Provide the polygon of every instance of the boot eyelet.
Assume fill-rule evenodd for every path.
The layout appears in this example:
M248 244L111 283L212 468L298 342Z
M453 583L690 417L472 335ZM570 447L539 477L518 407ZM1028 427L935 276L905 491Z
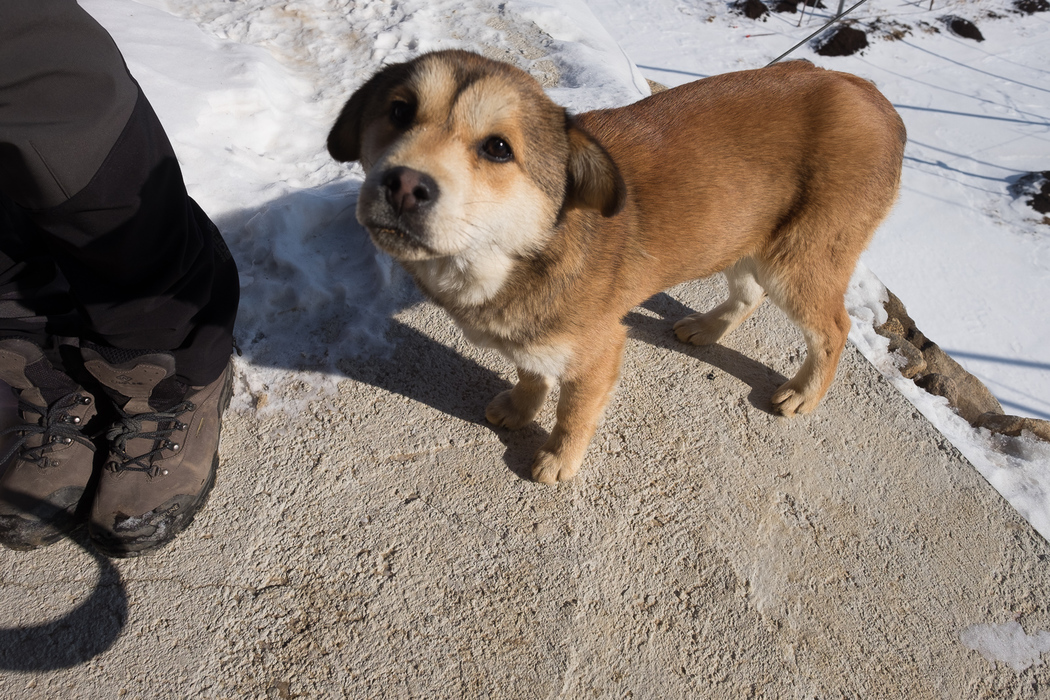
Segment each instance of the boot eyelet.
M65 437L61 438L60 442L65 445L69 445L73 442L72 438L68 437Z
M168 444L169 449L173 451L178 451L181 447L179 443L169 441Z

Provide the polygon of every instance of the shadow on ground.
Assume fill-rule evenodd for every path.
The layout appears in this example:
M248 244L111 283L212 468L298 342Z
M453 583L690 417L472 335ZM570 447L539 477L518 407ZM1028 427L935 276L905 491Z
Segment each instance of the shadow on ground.
M630 312L623 320L629 329L630 336L660 348L679 352L732 376L751 388L747 399L754 408L774 416L771 407L772 394L788 379L777 371L737 351L721 345L696 346L678 341L672 326L680 319L697 311L686 306L663 291L642 303L641 307L661 317L656 318L637 312Z
M71 611L49 622L24 627L0 628L0 670L34 672L68 668L87 662L109 649L119 637L125 626L128 616L128 594L114 563L93 549L83 534L76 534L70 538L97 564L98 578L90 594Z

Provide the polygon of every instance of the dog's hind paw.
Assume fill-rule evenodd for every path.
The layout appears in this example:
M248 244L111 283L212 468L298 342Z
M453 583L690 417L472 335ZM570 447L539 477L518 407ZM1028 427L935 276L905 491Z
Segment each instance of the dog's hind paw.
M568 460L563 457L547 451L541 448L537 453L532 468L532 477L534 481L546 484L554 484L560 481L566 481L574 477L578 470L580 465L579 461Z

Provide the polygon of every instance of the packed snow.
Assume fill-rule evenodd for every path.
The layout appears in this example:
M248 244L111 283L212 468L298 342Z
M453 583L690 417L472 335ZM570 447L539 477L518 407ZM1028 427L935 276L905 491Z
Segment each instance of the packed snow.
M1034 666L1042 665L1041 654L1050 653L1050 632L1040 631L1031 635L1027 634L1019 623L1015 621L1000 625L975 625L964 630L959 637L962 643L971 649L978 652L988 661L1005 663L1018 673Z
M389 291L393 269L354 220L353 206L363 174L358 167L334 163L323 148L327 131L350 92L381 66L437 48L466 48L509 57L558 84L548 91L556 101L576 111L631 102L649 93L643 76L670 85L722 72L763 66L815 29L830 11L809 8L805 16L772 13L763 21L749 20L717 0L509 0L503 3L422 0L355 2L348 0L140 0L81 0L81 4L110 30L165 125L183 167L189 190L221 227L241 267L243 299L237 329L240 408L290 411L336 386L338 359L383 350L390 316L402 302ZM887 285L904 301L920 328L988 385L1010 413L1050 419L1050 327L1044 306L1050 295L1050 228L1007 187L1024 172L1048 169L1050 16L1008 14L1001 3L936 0L937 4L871 0L853 15L868 23L878 19L886 35L855 56L823 59L807 44L792 55L873 80L898 108L909 130L902 196L858 268L848 301L854 325L850 340L941 430L1044 537L1050 538L1050 447L1029 437L1004 438L971 428L945 404L901 377L883 339L875 334ZM952 35L937 24L946 13L977 19L987 41L980 43ZM532 54L522 46L539 37L539 50Z

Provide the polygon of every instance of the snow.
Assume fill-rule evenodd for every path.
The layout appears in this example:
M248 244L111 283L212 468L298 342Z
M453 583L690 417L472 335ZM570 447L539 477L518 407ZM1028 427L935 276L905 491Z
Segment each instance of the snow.
M237 327L239 386L234 406L293 412L340 381L337 360L386 348L385 331L401 300L387 293L393 269L354 220L352 208L363 174L358 166L333 163L324 150L326 133L349 93L380 67L433 49L462 48L502 52L560 80L551 97L575 111L627 103L649 93L643 76L671 85L726 71L761 67L815 29L829 11L808 9L806 16L773 13L764 21L750 21L719 0L508 0L502 3L452 1L248 0L81 0L81 4L110 30L165 125L183 167L189 190L222 229L241 268L243 301ZM848 301L854 325L850 338L1044 537L1050 538L1050 447L1028 436L1005 438L973 429L944 404L901 377L884 339L875 334L887 285L904 301L919 327L991 388L1009 413L1050 419L1050 331L1045 300L1050 297L1050 228L1009 194L1009 185L1025 172L1050 169L1050 89L1050 17L1009 15L992 20L985 13L1006 10L990 0L919 2L871 0L852 15L867 23L879 18L885 31L911 26L901 40L875 40L862 54L822 59L806 45L791 55L873 80L903 114L910 135L899 205L878 233L855 277ZM978 43L933 30L947 13L976 19L987 41ZM522 38L542 38L542 55L534 57L522 48Z
M1030 635L1026 634L1020 624L1015 621L1000 625L974 625L964 630L960 635L960 639L965 646L980 653L989 662L1002 662L1008 664L1014 671L1021 672L1033 666L1042 666L1041 654L1050 653L1050 632L1043 631Z

